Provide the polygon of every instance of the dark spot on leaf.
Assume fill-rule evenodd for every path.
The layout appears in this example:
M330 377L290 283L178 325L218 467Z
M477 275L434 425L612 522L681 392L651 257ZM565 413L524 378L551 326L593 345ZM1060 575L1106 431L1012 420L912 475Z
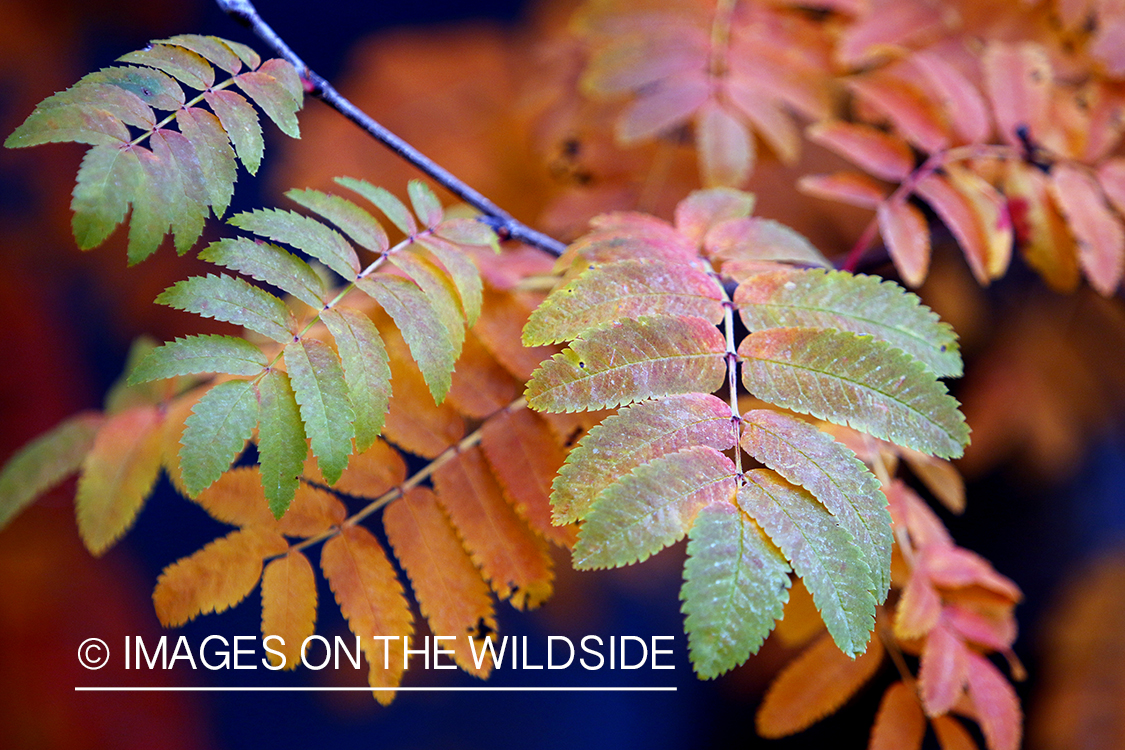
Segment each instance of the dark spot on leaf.
M578 364L579 368L581 369L585 369L586 366L584 362L580 361Z

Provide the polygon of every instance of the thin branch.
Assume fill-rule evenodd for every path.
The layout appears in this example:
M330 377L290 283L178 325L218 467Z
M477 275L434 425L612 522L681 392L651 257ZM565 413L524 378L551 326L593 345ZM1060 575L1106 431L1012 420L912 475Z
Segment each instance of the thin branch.
M311 69L261 17L250 0L215 0L220 8L237 21L248 28L277 54L293 65L301 76L308 94L321 100L357 125L382 144L429 176L450 192L483 214L482 221L490 226L501 239L514 239L539 248L555 255L561 255L565 248L563 243L520 222L480 193L462 181L376 121L343 96L325 79Z

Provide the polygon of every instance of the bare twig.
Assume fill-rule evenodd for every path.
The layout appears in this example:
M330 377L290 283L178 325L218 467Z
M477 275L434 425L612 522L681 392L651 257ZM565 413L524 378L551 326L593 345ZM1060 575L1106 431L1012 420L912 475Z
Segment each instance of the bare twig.
M250 0L215 0L222 10L249 29L276 53L294 66L303 80L308 94L319 99L352 121L385 146L429 176L450 192L483 214L482 221L490 226L501 239L514 239L537 247L555 255L560 255L566 247L563 243L521 223L480 193L456 177L369 116L344 97L325 79L313 71L261 17Z

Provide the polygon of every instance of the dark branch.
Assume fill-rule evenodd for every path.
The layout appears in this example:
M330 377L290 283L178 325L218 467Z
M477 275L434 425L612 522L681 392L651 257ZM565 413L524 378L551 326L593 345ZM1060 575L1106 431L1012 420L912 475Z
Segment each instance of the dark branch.
M456 177L380 124L344 97L325 79L310 68L261 17L250 0L215 0L222 10L248 28L277 54L292 64L301 76L310 95L321 100L356 124L374 138L398 155L415 166L453 194L485 215L483 220L503 239L514 239L540 248L555 255L560 255L566 247L563 243L521 223L480 193Z

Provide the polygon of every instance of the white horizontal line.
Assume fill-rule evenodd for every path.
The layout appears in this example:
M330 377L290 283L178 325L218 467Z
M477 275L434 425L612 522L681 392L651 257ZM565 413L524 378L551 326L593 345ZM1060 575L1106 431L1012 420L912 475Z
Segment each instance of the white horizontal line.
M394 692L398 691L435 692L676 692L677 687L534 687L480 686L458 687L408 687L386 688L336 686L308 687L263 687L241 686L192 687L144 686L76 686L75 692Z

